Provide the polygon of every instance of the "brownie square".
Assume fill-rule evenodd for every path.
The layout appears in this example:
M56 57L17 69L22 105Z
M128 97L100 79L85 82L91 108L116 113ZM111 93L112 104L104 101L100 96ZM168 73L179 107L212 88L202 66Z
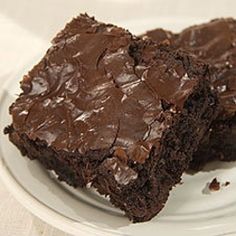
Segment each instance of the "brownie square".
M203 60L210 65L210 69L215 76L211 76L211 83L219 93L221 110L217 118L212 124L209 130L205 135L191 163L190 168L195 170L199 170L208 162L214 160L231 161L236 160L236 86L236 21L230 17L225 19L216 19L206 23L190 27L177 34L162 29L158 29L147 32L146 36L150 37L155 41L162 43L167 40L173 47L184 49L199 59Z
M149 220L157 214L164 206L168 198L170 190L181 180L182 173L188 168L193 153L196 149L202 137L217 114L218 100L208 81L209 74L208 67L203 63L197 62L185 53L178 53L166 47L158 46L149 40L144 40L137 38L124 29L108 24L101 23L86 15L80 15L69 23L54 39L52 45L43 58L23 79L21 83L22 92L15 102L10 106L10 113L13 120L12 125L5 129L11 141L21 150L22 154L27 156L31 159L37 159L48 169L56 172L60 179L75 187L88 187L93 186L100 193L107 196L114 205L124 211L132 222L141 222Z

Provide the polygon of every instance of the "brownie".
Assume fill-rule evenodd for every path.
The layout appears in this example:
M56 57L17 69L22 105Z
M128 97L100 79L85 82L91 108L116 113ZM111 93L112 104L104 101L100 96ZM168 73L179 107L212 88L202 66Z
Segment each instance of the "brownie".
M212 78L211 83L218 91L220 96L221 112L204 137L196 153L190 166L191 169L200 170L204 165L204 164L212 160L232 161L236 159L236 86L236 21L231 18L224 19L216 19L206 23L190 27L177 34L167 31L166 35L164 30L158 29L147 32L147 36L158 42L162 42L168 40L171 45L176 48L180 48L186 50L199 59L203 60L211 66L211 70L216 74L210 78Z
M21 150L22 154L27 156L31 159L37 159L48 169L56 172L60 179L75 187L93 187L101 194L108 196L112 204L124 211L127 216L134 222L148 221L158 213L164 206L168 198L170 190L181 180L182 173L188 168L193 153L196 149L202 137L217 114L218 108L218 100L214 92L210 87L208 66L191 58L188 54L176 52L165 46L158 46L150 40L143 40L131 35L128 31L110 24L101 23L86 15L80 15L69 23L54 39L52 45L43 58L23 79L21 83L22 92L10 108L13 121L11 125L5 129L11 141Z

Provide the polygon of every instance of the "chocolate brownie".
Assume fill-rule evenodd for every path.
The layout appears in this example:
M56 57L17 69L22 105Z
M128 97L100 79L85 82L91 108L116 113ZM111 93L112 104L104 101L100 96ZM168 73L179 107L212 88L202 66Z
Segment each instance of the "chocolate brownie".
M132 35L124 29L108 24L101 23L86 15L81 15L66 25L65 29L54 38L52 46L43 58L23 79L21 86L23 91L10 108L13 122L5 131L9 136L11 141L21 150L22 154L27 156L31 159L37 159L47 168L56 172L60 179L75 187L88 187L93 186L100 193L107 196L114 205L124 211L132 222L140 222L149 220L161 210L167 201L170 190L181 180L182 173L187 169L193 153L197 148L200 140L217 114L218 101L214 91L210 88L208 80L209 74L208 68L205 64L197 62L186 54L176 52L166 47L158 46L149 40L142 40Z
M146 33L150 37L156 41L161 42L165 40L169 40L170 44L177 48L181 48L191 53L196 57L205 61L211 65L211 70L215 72L215 77L212 75L212 84L218 91L220 96L221 110L219 115L212 125L210 129L206 134L193 158L190 168L197 170L201 169L206 162L217 159L224 161L229 161L236 160L236 88L236 21L231 18L211 20L211 22L190 27L184 30L179 34L175 34L168 31L165 35L164 30L157 29Z

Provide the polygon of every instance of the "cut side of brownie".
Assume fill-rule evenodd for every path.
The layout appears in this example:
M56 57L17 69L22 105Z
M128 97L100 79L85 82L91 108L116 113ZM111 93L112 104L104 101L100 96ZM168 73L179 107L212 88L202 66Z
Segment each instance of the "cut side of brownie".
M211 20L211 22L190 27L177 34L172 33L168 31L165 32L163 29L158 29L147 32L146 36L150 37L157 42L162 43L168 40L172 47L184 49L199 59L203 60L210 65L213 73L211 83L218 91L220 99L221 111L206 134L193 158L190 167L192 169L199 170L208 162L213 160L232 161L236 160L236 78L236 21L231 18Z
M192 156L204 134L217 114L218 108L218 100L208 81L209 74L208 67L204 64L196 61L184 53L178 53L164 46L158 46L150 41L137 38L124 29L108 24L101 23L85 15L81 15L70 22L61 33L56 36L51 47L41 61L22 79L21 86L23 91L10 108L13 121L11 125L5 129L11 141L21 150L22 154L27 156L31 159L38 159L47 169L56 171L60 179L75 187L86 187L93 186L100 193L107 196L113 204L123 210L132 222L141 222L149 220L157 214L164 206L168 198L170 190L181 180L182 173L188 168Z

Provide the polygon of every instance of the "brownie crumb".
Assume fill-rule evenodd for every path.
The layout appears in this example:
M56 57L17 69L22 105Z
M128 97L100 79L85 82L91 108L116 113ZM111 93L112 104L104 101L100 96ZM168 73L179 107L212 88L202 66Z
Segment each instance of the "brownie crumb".
M226 187L230 185L230 183L231 182L227 181L222 185Z
M219 191L220 189L220 182L218 182L217 178L214 178L210 184L209 185L209 190L214 191Z
M208 182L202 191L203 194L211 194L211 192L218 191L223 187L226 187L230 185L230 182L228 181L224 182L226 183L221 183L216 179L218 178L214 178L211 182Z

